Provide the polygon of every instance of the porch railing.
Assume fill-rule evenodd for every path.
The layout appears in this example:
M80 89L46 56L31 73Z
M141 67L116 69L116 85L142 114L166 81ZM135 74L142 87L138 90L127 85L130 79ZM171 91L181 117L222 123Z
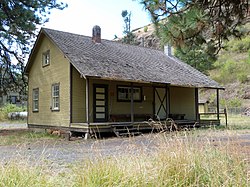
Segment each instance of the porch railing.
M227 120L228 122L227 110L225 109L221 110L223 111L216 112L200 113L198 115L198 120L199 124L202 120L212 121L213 120L218 120L218 121L220 120L220 116L223 115L225 119L226 128L228 124Z

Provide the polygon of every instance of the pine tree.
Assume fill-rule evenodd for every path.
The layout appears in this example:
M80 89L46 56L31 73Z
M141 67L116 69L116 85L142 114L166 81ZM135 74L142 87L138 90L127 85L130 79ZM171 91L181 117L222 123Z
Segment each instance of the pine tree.
M25 76L23 74L24 69L25 65L25 61L30 51L30 47L33 43L33 40L37 33L37 26L42 24L48 21L48 16L51 9L64 9L68 5L55 0L1 0L0 3L0 95L10 90L17 91L21 90L26 91L24 87L26 82Z
M160 37L162 45L169 43L178 49L177 55L183 59L189 59L186 63L189 63L192 56L202 60L203 58L203 65L194 65L204 71L208 70L205 68L211 68L213 63L216 58L218 53L223 46L223 42L233 36L239 37L243 35L238 28L246 23L250 21L248 0L187 0L140 0L144 7L150 14L152 19L156 26L158 36ZM205 62L206 60L212 64L207 66Z

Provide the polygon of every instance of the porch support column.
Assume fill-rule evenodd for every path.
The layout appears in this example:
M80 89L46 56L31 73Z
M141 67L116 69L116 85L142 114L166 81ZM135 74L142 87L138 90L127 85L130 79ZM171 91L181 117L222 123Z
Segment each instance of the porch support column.
M133 83L131 83L131 122L134 123L134 101L133 94L134 96L133 91L134 91L133 87Z
M72 104L73 86L73 84L72 86L73 82L72 79L73 81L72 75L73 77L73 68L71 63L70 65L70 122L69 126L71 126L72 120L72 113L73 109L71 108L73 108Z
M169 86L170 85L166 84L166 114L167 112L166 118L169 118L170 110L170 91Z
M199 110L198 103L199 97L198 92L198 88L195 88L195 109L196 121L197 121L201 120L199 118Z
M217 120L221 119L220 118L219 111L219 89L216 89L217 95Z
M155 102L155 88L153 85L153 117L152 115L153 119L154 120L156 116Z
M86 121L88 125L89 123L89 80L86 76L86 86L85 90L86 88L86 94L85 92L86 98Z

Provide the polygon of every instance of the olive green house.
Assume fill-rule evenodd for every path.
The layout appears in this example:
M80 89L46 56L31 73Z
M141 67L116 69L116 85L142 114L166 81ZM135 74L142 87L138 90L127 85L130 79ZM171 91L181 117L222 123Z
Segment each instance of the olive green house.
M205 88L214 89L217 94L217 103L219 106L219 90L223 89L219 84L195 69L171 55L169 48L166 48L165 52L149 48L124 44L118 42L101 39L101 30L99 26L94 26L92 38L90 37L54 30L42 28L38 36L29 58L25 71L29 79L28 104L28 126L31 128L53 128L66 129L70 131L91 132L97 131L102 132L109 132L118 127L146 128L150 128L146 122L150 119L163 121L169 118L179 121L194 123L199 121L198 104L198 88Z

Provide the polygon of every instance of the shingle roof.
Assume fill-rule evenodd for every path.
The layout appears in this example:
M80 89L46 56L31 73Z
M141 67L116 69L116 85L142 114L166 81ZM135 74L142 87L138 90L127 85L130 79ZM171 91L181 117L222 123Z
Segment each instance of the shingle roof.
M100 77L106 79L149 82L160 83L165 83L178 86L199 87L218 88L222 88L219 84L192 67L176 58L165 55L163 51L137 46L124 44L112 41L102 39L101 43L93 43L91 37L43 28L41 32L42 32L50 38L66 56L75 68L79 71L82 76Z

